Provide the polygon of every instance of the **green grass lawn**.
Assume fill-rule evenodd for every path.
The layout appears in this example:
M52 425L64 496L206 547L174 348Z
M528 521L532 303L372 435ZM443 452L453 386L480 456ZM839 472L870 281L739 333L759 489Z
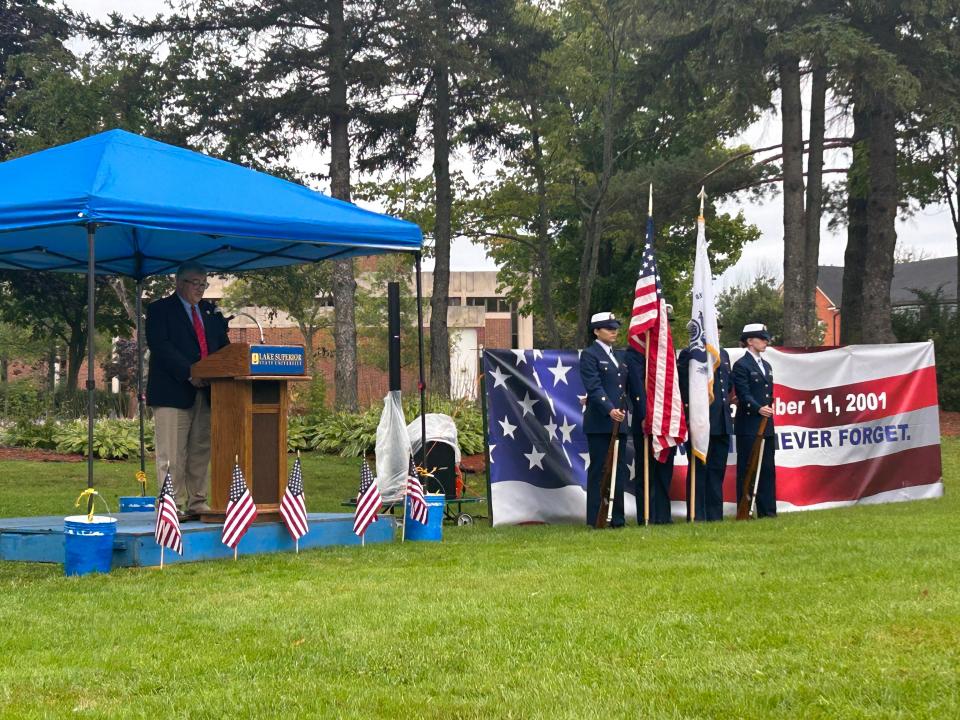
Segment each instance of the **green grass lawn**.
M70 463L0 461L0 517L72 514L77 496L87 486L87 463ZM309 512L343 512L340 501L356 495L359 479L359 459L306 453L302 456L305 490ZM111 511L117 512L119 495L139 495L139 486L134 475L139 469L139 460L126 462L114 461L96 461L94 472L96 489L103 497ZM156 494L157 489L152 458L147 463L148 482L147 494ZM98 500L97 511L102 511L103 506ZM474 481L479 486L483 481Z
M580 527L446 528L443 543L372 545L150 569L120 569L107 576L63 578L61 565L0 564L0 717L195 717L654 718L960 718L960 503L954 491L960 466L960 441L944 442L946 497L940 500L784 515L775 521L592 532ZM85 465L0 463L0 508L3 515L62 513L83 486ZM357 487L356 462L308 457L305 472L311 509L332 510ZM106 495L129 494L133 464L103 464L97 474Z

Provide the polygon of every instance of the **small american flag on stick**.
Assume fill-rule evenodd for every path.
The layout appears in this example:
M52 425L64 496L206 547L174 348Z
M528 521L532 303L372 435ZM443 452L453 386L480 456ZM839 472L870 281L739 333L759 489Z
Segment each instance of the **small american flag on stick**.
M257 510L246 484L242 471L237 463L234 467L222 535L222 542L229 547L236 550L237 546L257 515Z
M169 548L182 556L182 537L176 504L174 498L174 490L172 480L168 469L157 500L157 515L155 531L155 541L163 548Z
M362 460L360 471L360 484L357 499L357 503L353 530L355 534L362 537L369 525L376 521L382 502L382 498L375 479L366 460Z
M294 540L298 540L309 532L302 477L301 459L297 457L288 479L287 485L280 506L280 513L287 528Z
M421 524L427 524L428 516L428 508L424 496L424 491L415 465L411 456L407 480L407 496L410 509L410 517L414 520Z

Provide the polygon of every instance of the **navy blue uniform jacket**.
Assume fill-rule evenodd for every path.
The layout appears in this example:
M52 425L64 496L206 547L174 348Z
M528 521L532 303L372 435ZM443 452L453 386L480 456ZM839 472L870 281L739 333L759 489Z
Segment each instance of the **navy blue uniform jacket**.
M732 374L737 397L737 411L735 421L736 435L757 435L762 416L758 414L760 407L773 404L773 391L774 383L771 364L761 358L766 373L762 373L752 355L748 351L734 364ZM774 418L770 417L764 435L771 438L774 434Z
M595 342L581 351L579 368L582 381L588 396L583 422L584 433L612 433L613 422L608 413L615 408L626 409L624 399L626 384L626 361L623 351L613 351L619 366L614 364L607 353ZM628 426L624 421L620 426L620 433L625 434Z
M647 401L645 390L645 355L637 350L631 344L625 352L628 377L628 390L630 397L630 407L633 432L637 433L641 432L642 423L645 418Z
M731 367L729 355L725 349L720 348L720 364L714 372L713 386L714 400L709 407L710 421L710 435L734 435L734 426L731 405L729 399L729 393L732 388L731 382ZM689 377L688 372L690 357L689 348L684 348L679 354L677 359L678 379L685 411L689 417Z
M147 389L147 402L149 406L171 407L187 409L193 406L197 390L189 381L192 364L200 360L200 348L193 325L178 296L174 294L148 304L146 315L146 338L150 353ZM208 352L212 354L229 343L226 322L220 314L214 312L215 306L208 301L201 300L198 307L204 326Z

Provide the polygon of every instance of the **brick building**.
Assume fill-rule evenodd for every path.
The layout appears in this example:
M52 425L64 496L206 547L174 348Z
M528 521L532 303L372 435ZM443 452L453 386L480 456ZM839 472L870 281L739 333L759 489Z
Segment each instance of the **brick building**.
M479 354L483 348L533 348L533 317L520 315L516 307L497 292L497 273L493 271L455 271L450 273L448 323L451 339L451 392L456 397L476 398ZM302 344L304 340L294 320L279 312L272 318L266 308L250 307L242 310L257 318L263 328L265 342L280 344ZM380 398L388 391L388 379L385 371L364 363L361 352L358 385L361 406ZM318 371L327 378L327 396L329 403L334 401L334 345L330 332L320 331L315 339L314 348ZM258 342L259 336L254 320L238 315L230 323L231 341ZM433 274L425 271L422 275L424 300L424 329L429 330ZM416 393L418 371L416 367L402 369L402 387L405 394ZM229 281L213 277L204 297L216 300L222 298ZM357 282L364 283L362 271L371 268L361 265L361 275ZM331 306L328 310L332 318L333 310Z
M920 306L917 290L932 293L940 292L939 303L956 308L958 302L957 283L957 256L900 263L894 265L894 275L891 282L890 300L894 312L908 312ZM819 266L818 271L817 318L827 326L823 345L840 345L840 318L842 310L843 266Z

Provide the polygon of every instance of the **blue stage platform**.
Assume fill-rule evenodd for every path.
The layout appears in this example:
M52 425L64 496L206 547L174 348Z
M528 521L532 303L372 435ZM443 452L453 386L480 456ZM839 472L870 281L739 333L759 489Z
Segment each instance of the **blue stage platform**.
M0 518L0 560L64 563L64 518L59 515L21 518ZM118 524L113 553L112 567L157 566L160 562L160 549L153 538L155 517L152 512L117 513ZM183 536L183 557L167 550L164 555L164 563L199 561L232 558L234 552L220 541L222 525L197 522L186 522L181 525ZM354 515L347 513L312 513L308 515L310 531L299 541L300 550L333 545L359 545L362 541L352 532ZM294 551L294 543L282 522L254 523L238 545L240 556L266 553ZM388 516L381 516L378 522L372 523L366 531L366 543L391 542L394 537L395 521Z

